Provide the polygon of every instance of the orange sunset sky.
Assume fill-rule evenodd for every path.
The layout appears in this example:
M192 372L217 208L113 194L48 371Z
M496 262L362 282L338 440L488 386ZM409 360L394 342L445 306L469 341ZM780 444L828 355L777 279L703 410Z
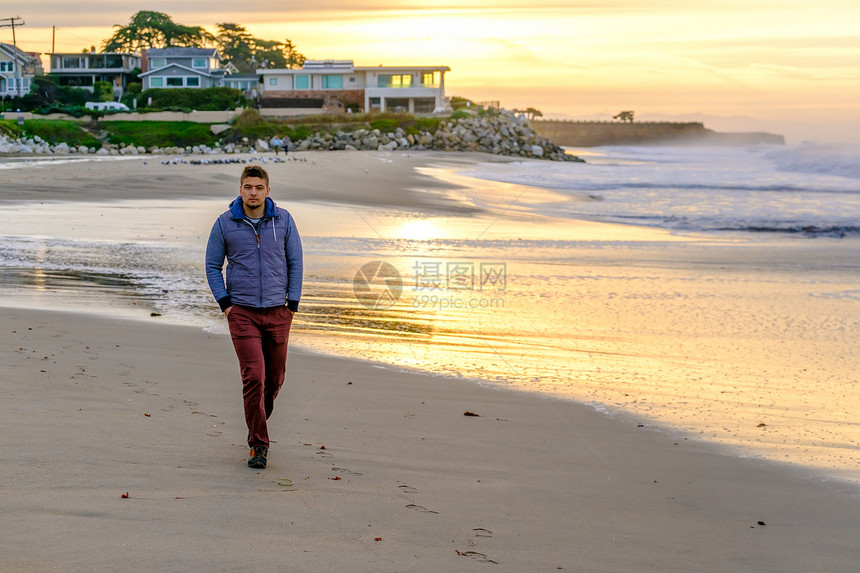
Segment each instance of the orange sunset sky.
M134 12L144 9L165 12L184 25L201 25L214 32L216 22L236 22L263 39L289 39L310 59L353 59L357 65L449 65L453 70L446 76L447 94L482 100L498 100L506 108L538 107L546 117L595 118L608 119L620 110L634 110L639 118L703 119L708 127L721 130L763 130L785 134L791 143L807 139L860 143L860 4L855 0L599 0L536 1L530 4L505 0L445 2L325 0L307 3L260 1L248 3L224 0L130 2L99 0L35 0L13 6L5 2L0 17L21 16L26 25L16 30L19 47L28 51L51 52L51 28L56 25L56 51L78 51L100 43L112 34L112 25L125 25ZM12 43L9 28L0 28L0 42Z

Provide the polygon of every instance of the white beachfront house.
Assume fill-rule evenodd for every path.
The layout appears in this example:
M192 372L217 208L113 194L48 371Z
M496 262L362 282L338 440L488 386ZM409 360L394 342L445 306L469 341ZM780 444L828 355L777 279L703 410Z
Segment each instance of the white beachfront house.
M43 73L39 54L26 52L10 44L0 43L0 94L3 98L23 96L29 92L32 78Z
M302 100L315 100L321 104L317 107L330 106L357 107L363 111L407 111L413 113L431 113L448 109L450 104L444 93L444 74L451 69L446 66L398 66L356 67L352 60L307 60L301 69L258 69L257 74L262 77L261 90L262 107L307 107ZM266 102L277 102L269 106Z
M140 57L133 53L106 52L96 53L94 48L89 52L67 53L50 53L50 73L56 80L59 85L75 87L92 91L95 82L106 81L112 84L115 97L120 97L127 86L132 73L141 66Z
M223 77L230 72L221 65L221 58L217 49L207 48L168 47L170 48L152 48L141 51L142 67L142 72L139 76L144 90L152 88L205 88L223 86Z

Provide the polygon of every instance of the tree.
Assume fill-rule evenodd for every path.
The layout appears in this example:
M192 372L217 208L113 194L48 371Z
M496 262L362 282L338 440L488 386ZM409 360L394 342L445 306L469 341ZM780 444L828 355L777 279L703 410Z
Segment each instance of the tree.
M258 67L267 68L300 68L306 59L302 54L298 53L291 41L287 39L283 42L272 40L264 40L251 36L244 27L234 23L217 23L218 33L215 37L221 55L242 72L251 73Z
M249 72L250 70L243 69L245 63L250 63L254 53L254 38L248 33L244 27L234 23L221 23L216 24L218 32L215 36L215 40L217 44L222 57L232 62L240 71Z
M528 118L528 119L532 120L538 117L543 117L543 115L541 111L531 107L530 107L526 109L526 114Z
M174 22L169 15L160 12L150 11L139 11L132 16L127 26L114 25L116 29L112 37L103 42L103 51L109 52L134 51L144 48L161 48L173 46L194 47L204 47L214 42L214 37L201 26L185 26Z
M202 47L217 46L223 58L230 61L240 72L253 73L257 67L274 67L301 68L305 61L305 56L298 52L290 40L278 41L254 38L244 27L236 23L217 23L217 35L212 34L200 26L187 26L175 23L170 16L164 13L152 11L139 11L133 15L126 26L117 26L113 36L103 42L103 51L118 52L122 51L133 52L143 48L186 47Z
M113 85L108 81L98 81L93 83L93 91L94 95L98 97L100 101L105 102L109 101L113 101Z
M617 115L613 116L613 119L617 119L622 122L627 122L632 123L634 120L634 111L620 111Z

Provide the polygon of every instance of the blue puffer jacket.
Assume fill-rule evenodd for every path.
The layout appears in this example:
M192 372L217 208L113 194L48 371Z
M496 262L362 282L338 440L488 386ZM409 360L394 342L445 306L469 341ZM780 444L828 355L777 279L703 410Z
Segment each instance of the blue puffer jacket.
M207 280L212 293L222 310L234 304L256 308L266 308L286 305L295 312L301 297L303 265L301 240L294 221L288 211L276 206L271 198L266 199L265 215L260 222L258 231L245 217L240 196L230 204L230 209L221 215L213 225L207 245L205 263ZM222 271L225 257L227 259L226 286Z

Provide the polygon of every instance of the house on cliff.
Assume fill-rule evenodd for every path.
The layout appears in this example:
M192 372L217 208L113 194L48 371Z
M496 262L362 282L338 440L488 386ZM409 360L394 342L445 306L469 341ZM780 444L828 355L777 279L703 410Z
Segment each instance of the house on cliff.
M0 43L0 97L19 97L29 92L32 78L43 73L39 53L25 52L11 44Z
M168 48L153 48L141 50L142 72L139 76L144 90L152 88L205 88L222 86L224 78L230 71L221 65L221 57L217 49L206 48L170 47Z
M120 96L128 84L133 72L140 68L141 60L137 54L131 53L109 52L97 53L93 47L90 52L64 53L50 53L50 73L56 80L58 85L74 87L92 91L95 82L104 81L110 82L113 86L115 98Z
M260 69L256 72L261 78L261 110L264 115L289 114L289 110L312 109L335 109L351 108L366 112L377 111L401 111L415 113L432 113L450 108L449 101L444 92L444 74L451 69L446 66L426 66L356 67L352 60L307 60L301 69Z

